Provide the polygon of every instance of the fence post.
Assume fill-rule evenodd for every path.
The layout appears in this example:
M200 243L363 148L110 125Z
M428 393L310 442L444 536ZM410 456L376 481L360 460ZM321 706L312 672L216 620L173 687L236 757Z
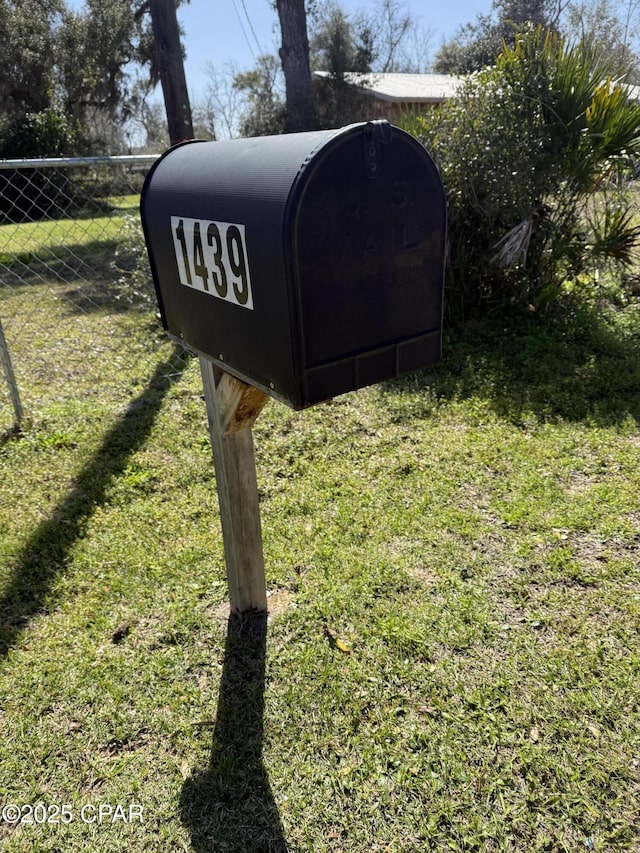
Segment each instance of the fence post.
M1 320L0 318L0 360L2 363L3 370L10 394L14 411L14 428L19 429L22 425L24 414L21 402L18 388Z

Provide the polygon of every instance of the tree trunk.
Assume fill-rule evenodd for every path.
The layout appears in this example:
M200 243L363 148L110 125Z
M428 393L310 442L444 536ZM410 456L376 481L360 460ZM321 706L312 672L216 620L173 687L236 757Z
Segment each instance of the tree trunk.
M194 137L191 112L184 68L175 0L150 0L150 10L158 70L162 87L171 145Z
M282 46L280 50L280 56L285 77L287 118L286 119L286 131L291 132L310 130L317 128L313 99L312 82L310 67L305 5L304 0L277 0L277 7L280 23Z

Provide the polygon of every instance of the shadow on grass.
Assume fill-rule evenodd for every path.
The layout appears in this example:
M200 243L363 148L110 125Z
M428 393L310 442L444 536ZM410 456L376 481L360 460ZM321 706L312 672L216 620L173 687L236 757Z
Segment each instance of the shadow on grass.
M423 400L427 411L435 398L448 400L476 398L489 404L496 414L517 425L561 421L586 422L599 426L618 426L631 418L640 424L640 311L615 312L610 309L599 311L582 311L565 320L545 321L534 317L517 319L508 323L471 325L447 335L444 343L442 365L435 369L387 384L381 389L393 405L393 395L406 391L420 392L429 385L429 397Z
M20 639L22 633L32 619L46 608L47 595L58 574L64 570L71 548L84 533L87 524L97 507L103 503L110 484L125 470L129 459L141 446L148 437L167 391L182 373L186 363L183 349L176 347L170 358L159 364L144 390L128 407L126 411L107 434L100 448L80 472L72 489L46 520L38 526L16 559L16 566L0 600L0 655L4 656Z
M195 772L183 785L180 802L182 821L191 833L192 849L197 853L286 853L287 849L282 827L262 759L265 663L267 628L267 614L251 614L242 616L231 616L229 620L213 741L208 768Z
M148 285L141 287L132 285L131 276L139 260L133 253L122 253L122 240L114 239L96 240L88 243L52 245L38 253L27 252L11 255L0 253L0 291L3 284L18 292L26 288L70 286L61 293L71 314L82 314L107 310L111 313L158 310L150 270L148 272ZM116 250L120 250L120 255L116 258Z
M30 250L11 252L0 252L0 262L7 275L11 274L12 278L11 283L13 287L29 286L40 281L44 272L49 271L49 276L64 281L73 281L81 274L89 271L95 274L102 273L106 276L110 274L110 263L119 244L117 236L104 239L95 239L88 242L74 243L60 241L56 243L49 242L37 251Z

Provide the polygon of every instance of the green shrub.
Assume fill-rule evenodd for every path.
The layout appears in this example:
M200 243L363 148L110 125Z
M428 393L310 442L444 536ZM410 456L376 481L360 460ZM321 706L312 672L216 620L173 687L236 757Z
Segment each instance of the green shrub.
M582 45L568 46L556 36L538 29L518 36L513 48L505 46L495 66L469 78L454 100L418 121L420 137L438 162L447 192L449 209L449 251L447 281L447 311L450 319L459 321L514 306L531 310L547 310L559 303L571 282L574 293L591 269L609 264L629 265L640 237L640 227L633 222L625 189L640 147L640 105L632 104L609 64Z
M116 277L112 287L117 300L124 306L147 309L156 307L156 300L145 242L139 215L126 215L123 220L120 238L112 265L112 269Z
M49 108L38 112L32 112L17 116L4 131L0 140L0 156L7 158L34 157L51 157L68 156L72 154L77 144L77 132L62 111L54 108Z
M50 218L65 211L72 199L71 179L66 170L58 169L53 172L31 169L0 172L0 222L19 222ZM0 158L13 159L69 156L73 153L77 144L77 132L62 112L53 108L17 116L0 131Z

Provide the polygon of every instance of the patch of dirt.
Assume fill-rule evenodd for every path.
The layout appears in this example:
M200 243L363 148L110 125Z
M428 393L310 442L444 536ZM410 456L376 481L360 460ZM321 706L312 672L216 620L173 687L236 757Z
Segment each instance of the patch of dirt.
M268 621L270 622L282 615L288 610L294 599L294 595L290 590L280 588L267 593L267 597ZM221 623L226 625L230 615L230 606L229 601L224 601L214 609L214 617Z
M571 473L567 487L567 492L569 496L576 497L588 492L599 481L594 477L577 471Z
M410 574L420 583L429 586L435 585L439 582L439 578L436 572L428 566L421 565L410 568Z

